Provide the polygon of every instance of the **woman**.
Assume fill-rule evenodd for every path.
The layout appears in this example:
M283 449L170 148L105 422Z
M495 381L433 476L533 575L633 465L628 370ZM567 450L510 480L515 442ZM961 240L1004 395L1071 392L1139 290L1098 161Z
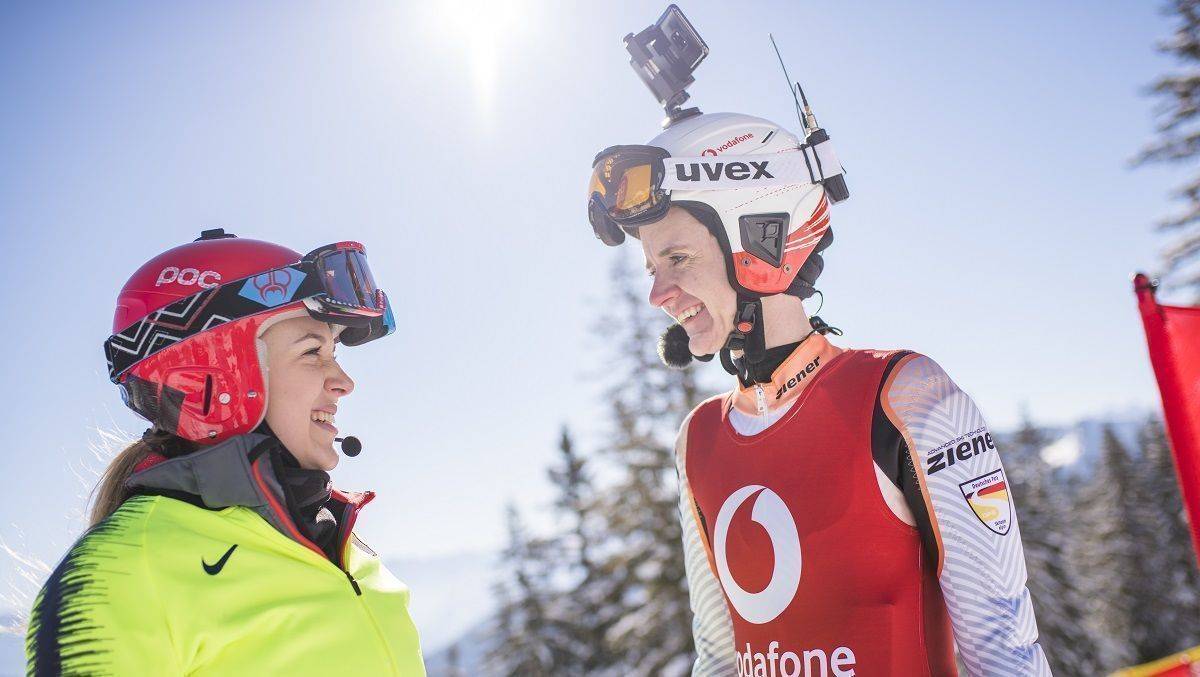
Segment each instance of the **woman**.
M824 337L829 327L803 310L823 267L821 253L831 242L829 203L846 197L844 184L829 183L841 170L815 131L804 140L768 120L732 113L701 114L693 108L669 119L668 129L644 146L614 146L596 156L589 192L589 217L599 239L614 246L630 235L639 238L652 284L648 301L675 319L661 343L664 360L676 366L716 356L735 379L729 392L698 405L682 424L676 447L686 568L694 618L695 675L957 675L955 647L968 675L1049 675L1049 667L1039 644L1017 520L998 451L979 409L934 361L915 352L840 349Z
M132 275L119 296L112 335L105 345L111 375L128 406L153 424L141 439L116 456L99 482L90 528L65 555L35 600L26 639L29 674L425 674L417 634L407 609L408 590L352 532L358 512L374 495L332 490L327 472L337 466L335 416L339 402L355 385L335 359L335 344L355 346L390 333L395 326L384 293L374 285L361 244L344 241L303 255L272 243L237 238L218 229L152 259Z

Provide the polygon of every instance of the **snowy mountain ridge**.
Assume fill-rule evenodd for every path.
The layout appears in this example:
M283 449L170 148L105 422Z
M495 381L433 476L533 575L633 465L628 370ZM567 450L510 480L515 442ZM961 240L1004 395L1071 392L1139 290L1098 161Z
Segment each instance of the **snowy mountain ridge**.
M1042 428L1043 432L1048 434L1054 439L1039 452L1042 460L1052 467L1069 476L1085 477L1090 475L1102 452L1105 428L1110 429L1125 448L1135 454L1139 452L1138 435L1150 413L1144 412L1129 412L1119 416L1090 418L1084 419L1070 426Z

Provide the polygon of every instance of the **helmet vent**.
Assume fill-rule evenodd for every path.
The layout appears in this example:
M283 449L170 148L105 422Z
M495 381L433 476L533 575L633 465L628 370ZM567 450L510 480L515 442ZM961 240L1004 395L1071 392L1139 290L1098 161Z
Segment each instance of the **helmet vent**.
M205 377L205 384L203 402L203 415L207 416L210 412L211 406L213 387L213 376L210 374Z
M739 219L742 245L746 252L776 268L781 266L790 217L788 213L742 215Z

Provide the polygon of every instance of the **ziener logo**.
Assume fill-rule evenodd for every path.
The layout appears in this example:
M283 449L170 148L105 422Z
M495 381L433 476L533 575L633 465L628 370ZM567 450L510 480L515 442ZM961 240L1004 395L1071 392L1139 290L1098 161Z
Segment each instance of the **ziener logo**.
M795 387L801 383L808 377L818 368L820 356L815 356L813 360L800 370L781 387L777 391L776 400L780 399L788 390Z
M762 485L749 485L739 489L727 498L719 511L715 527L714 550L719 579L731 604L742 618L751 623L762 624L775 620L790 604L798 588L801 572L801 551L797 527L789 509L776 493ZM767 531L772 546L774 561L770 582L762 591L755 593L746 592L735 580L728 565L726 550L729 527L736 512L743 503L757 493L750 518Z
M927 473L931 475L953 465L957 462L967 461L975 456L996 450L995 443L990 433L984 428L980 428L936 448L927 456Z

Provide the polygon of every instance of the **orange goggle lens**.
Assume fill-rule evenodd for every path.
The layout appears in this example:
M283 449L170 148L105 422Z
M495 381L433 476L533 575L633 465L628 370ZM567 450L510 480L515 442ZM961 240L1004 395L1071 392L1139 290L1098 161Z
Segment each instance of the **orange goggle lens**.
M653 185L653 172L650 164L641 164L620 168L614 171L612 158L607 158L595 166L590 180L588 192L589 196L599 195L605 208L613 218L619 219L637 215L656 205L659 200Z
M651 183L651 167L647 164L631 167L624 172L619 182L614 207L618 212L626 214L634 213L652 205L653 201L653 193Z

